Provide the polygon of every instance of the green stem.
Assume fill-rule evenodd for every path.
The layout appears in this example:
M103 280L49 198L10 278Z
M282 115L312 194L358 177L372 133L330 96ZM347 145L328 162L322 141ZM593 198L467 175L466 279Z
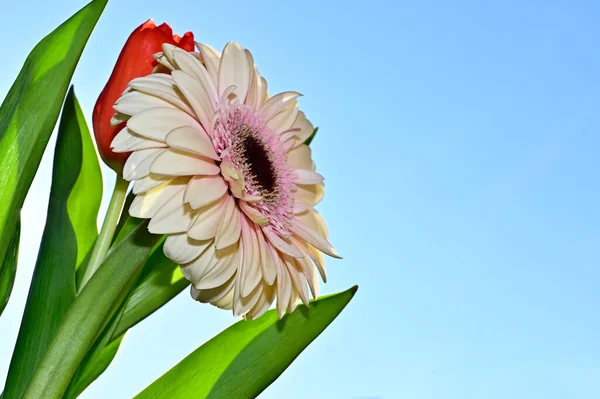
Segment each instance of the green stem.
M115 184L107 212L100 232L94 246L93 250L78 287L78 292L80 292L94 274L105 259L112 242L116 227L118 223L127 193L129 182L123 179L121 176L117 175Z

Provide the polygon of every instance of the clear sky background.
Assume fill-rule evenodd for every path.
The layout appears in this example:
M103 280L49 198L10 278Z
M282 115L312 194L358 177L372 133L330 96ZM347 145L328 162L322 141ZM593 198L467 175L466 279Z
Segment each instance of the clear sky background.
M169 22L179 34L192 29L197 39L219 48L232 39L250 49L272 92L295 90L302 92L301 106L320 131L312 146L317 170L326 177L326 196L319 208L330 225L331 240L345 259L329 261L324 293L333 293L359 283L360 290L344 312L261 397L268 398L458 398L600 398L600 191L598 154L600 147L600 54L598 50L600 3L592 1L337 1L181 1L111 0L90 40L74 78L75 88L88 117L128 34L148 17ZM216 333L236 321L230 314L192 301L187 290L128 334L111 368L86 391L82 398L130 398ZM6 94L31 48L52 29L85 4L85 0L53 1L2 1L0 36L4 38L0 95ZM2 388L17 332L44 222L51 171L52 140L24 208L20 261L14 294L0 321L0 384ZM112 172L105 168L105 197L114 179Z

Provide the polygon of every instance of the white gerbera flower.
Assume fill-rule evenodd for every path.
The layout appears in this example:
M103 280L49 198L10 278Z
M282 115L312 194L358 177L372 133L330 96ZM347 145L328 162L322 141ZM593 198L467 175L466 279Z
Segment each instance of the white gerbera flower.
M285 92L272 96L267 95L267 82L259 75L250 52L230 41L225 47L222 55L210 46L197 43L198 53L185 51L167 44L156 58L166 73L156 73L130 81L128 89L115 104L115 124L127 120L127 126L115 138L111 145L115 152L132 152L124 167L124 178L134 182L133 191L136 195L129 211L132 216L150 219L149 232L168 235L164 245L164 254L180 265L183 275L192 282L192 296L199 301L213 304L248 318L255 318L264 313L276 298L279 317L294 310L299 298L308 305L310 288L313 297L318 296L318 278L314 265L325 282L326 278L322 253L339 257L328 241L327 224L313 207L323 198L323 177L316 173L309 146L303 144L313 131L313 126L298 108L296 92Z

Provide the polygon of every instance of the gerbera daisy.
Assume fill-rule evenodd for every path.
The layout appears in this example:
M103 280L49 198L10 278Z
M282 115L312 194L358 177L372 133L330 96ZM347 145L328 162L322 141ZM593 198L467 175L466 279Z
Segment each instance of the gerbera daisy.
M276 298L278 315L293 311L300 299L308 305L310 291L315 298L318 294L318 273L326 280L322 253L339 257L328 240L327 227L321 215L313 208L323 197L323 177L315 171L310 148L304 143L313 131L313 126L298 108L298 92L284 92L273 96L267 95L267 83L260 75L250 52L230 41L221 54L208 45L196 43L199 52L188 52L166 43L155 57L160 65L151 75L133 80L115 105L114 124L127 121L127 126L115 138L111 145L115 152L132 152L124 167L123 178L134 182L133 191L136 196L129 210L131 216L150 219L148 228L151 233L167 235L164 248L165 255L180 265L184 276L192 282L191 295L199 301L212 304L248 318L255 318L263 314Z

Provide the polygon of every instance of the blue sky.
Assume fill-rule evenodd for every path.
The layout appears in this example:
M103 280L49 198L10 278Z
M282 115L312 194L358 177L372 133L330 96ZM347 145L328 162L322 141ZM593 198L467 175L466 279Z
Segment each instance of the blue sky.
M345 259L329 261L324 294L339 291L359 283L359 292L345 311L261 397L268 398L600 398L600 289L600 187L598 177L598 150L600 146L600 58L598 47L600 3L589 1L461 1L233 2L111 0L91 39L74 78L75 89L88 116L130 30L149 17L168 22L180 33L193 29L197 39L219 48L234 39L250 49L272 92L294 90L302 92L301 106L320 131L312 146L317 170L326 176L326 196L319 208L329 223L331 240ZM209 338L235 321L229 313L193 302L185 292L128 334L112 366L82 397L87 398L126 398L134 395ZM3 68L0 95L4 96L34 43L86 3L79 0L52 2L29 0L2 5ZM0 320L0 382L5 378L42 230L49 187L51 152L47 153L26 203L18 276L12 300ZM106 187L112 186L113 174L105 168Z

